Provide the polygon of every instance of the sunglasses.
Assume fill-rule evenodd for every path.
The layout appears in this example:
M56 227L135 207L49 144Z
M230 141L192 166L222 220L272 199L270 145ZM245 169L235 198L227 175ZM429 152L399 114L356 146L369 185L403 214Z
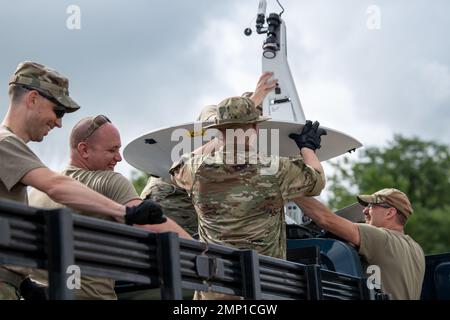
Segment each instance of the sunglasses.
M66 109L64 107L60 106L55 106L53 109L53 111L58 119L60 119L65 115L66 111Z
M387 204L383 203L376 204L374 203L369 203L367 206L368 209L370 209L374 207L390 208L391 208L391 206Z
M55 106L53 109L54 112L57 118L60 119L64 116L66 112L66 108L61 105L55 98L49 95L42 91L32 87L26 86L21 86L24 88L28 90L33 90L37 92L41 96L55 104Z
M82 140L82 141L88 139L96 130L102 126L107 123L111 123L110 119L107 117L103 115L99 115L94 118L93 118L91 123L87 129L86 131L86 135Z

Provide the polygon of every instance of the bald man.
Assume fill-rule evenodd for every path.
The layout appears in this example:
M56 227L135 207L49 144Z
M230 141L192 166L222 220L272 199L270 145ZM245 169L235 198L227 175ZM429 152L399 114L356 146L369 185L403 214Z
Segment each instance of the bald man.
M92 189L117 202L126 206L139 205L142 201L136 192L132 184L122 175L114 171L115 167L122 159L120 152L121 142L119 131L105 115L85 118L76 124L72 130L70 137L70 161L68 167L64 170L63 174L77 180ZM110 279L101 279L87 276L82 278L82 286L80 290L76 290L75 295L76 299L117 299L114 289L114 281ZM141 227L154 232L164 232L169 231L176 232L182 237L191 238L189 234L168 217L167 222L156 225L145 225ZM63 206L54 202L44 193L34 190L30 193L30 205L43 208L53 208ZM34 273L34 279L45 283L45 277L43 278L41 273ZM81 212L81 213L98 218L109 219L89 212Z

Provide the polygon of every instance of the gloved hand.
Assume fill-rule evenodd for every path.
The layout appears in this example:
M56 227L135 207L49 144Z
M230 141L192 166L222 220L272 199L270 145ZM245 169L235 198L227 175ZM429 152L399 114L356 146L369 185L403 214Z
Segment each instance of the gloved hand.
M300 134L292 133L288 136L295 141L299 149L305 147L313 150L320 149L321 145L321 135L327 135L326 129L319 128L319 122L315 121L313 124L310 120L307 120Z
M163 213L161 206L155 202L151 200L144 200L142 203L136 206L126 207L125 223L129 225L136 224L142 225L147 224L160 224L166 222L167 220Z
M21 282L19 291L20 291L21 296L26 300L36 300L40 301L44 300L48 300L47 298L46 287L41 286L34 282L28 278L26 278Z

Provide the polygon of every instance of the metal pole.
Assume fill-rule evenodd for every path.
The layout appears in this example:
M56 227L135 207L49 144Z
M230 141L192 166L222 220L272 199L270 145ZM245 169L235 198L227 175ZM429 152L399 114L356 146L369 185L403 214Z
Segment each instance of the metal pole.
M261 288L259 266L259 257L255 250L241 250L241 259L242 273L243 281L242 279L243 287L243 294L244 298L254 300L261 300Z
M321 281L320 266L318 265L307 265L306 268L306 274L308 293L308 300L322 300L323 298L322 285Z
M156 235L157 239L157 251L159 274L161 285L161 299L180 300L182 299L182 295L180 255L180 247L178 235L172 232L167 232L165 233L159 233Z
M58 209L54 210L48 210L44 211L44 215L46 224L47 232L48 266L49 292L49 300L73 300L74 296L73 289L71 290L68 285L69 275L67 272L68 267L74 264L74 248L73 229L72 212L67 209Z

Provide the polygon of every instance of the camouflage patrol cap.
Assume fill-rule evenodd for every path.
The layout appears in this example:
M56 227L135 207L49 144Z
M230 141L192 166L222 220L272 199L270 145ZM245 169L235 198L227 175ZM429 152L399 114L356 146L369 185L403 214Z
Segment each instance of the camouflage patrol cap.
M196 120L199 121L205 122L206 121L210 121L214 120L217 116L217 105L208 105L204 107L199 115Z
M413 210L410 202L406 194L397 189L391 188L386 188L376 192L371 195L358 195L357 197L358 201L361 205L366 206L370 203L375 204L386 203L391 206L395 208L402 214L407 218L413 213Z
M253 94L253 92L245 92L243 93L242 93L241 97L243 97L250 98Z
M204 128L223 128L232 127L238 125L242 125L262 122L270 119L270 117L260 116L260 111L257 110L252 100L248 98L244 97L232 97L224 100L218 104L217 109L217 116L215 120L215 124L209 125Z
M79 109L80 107L69 95L68 86L69 88L69 83L68 79L60 74L56 71L41 64L29 61L26 61L19 64L16 70L10 79L9 84L21 85L26 87L26 88L38 90L48 95L56 101L62 106L66 108L66 112L73 112Z
M245 92L240 96L242 97L251 98L251 96L255 93L253 92ZM261 104L257 105L256 108L259 109L259 110L262 115L262 101Z

